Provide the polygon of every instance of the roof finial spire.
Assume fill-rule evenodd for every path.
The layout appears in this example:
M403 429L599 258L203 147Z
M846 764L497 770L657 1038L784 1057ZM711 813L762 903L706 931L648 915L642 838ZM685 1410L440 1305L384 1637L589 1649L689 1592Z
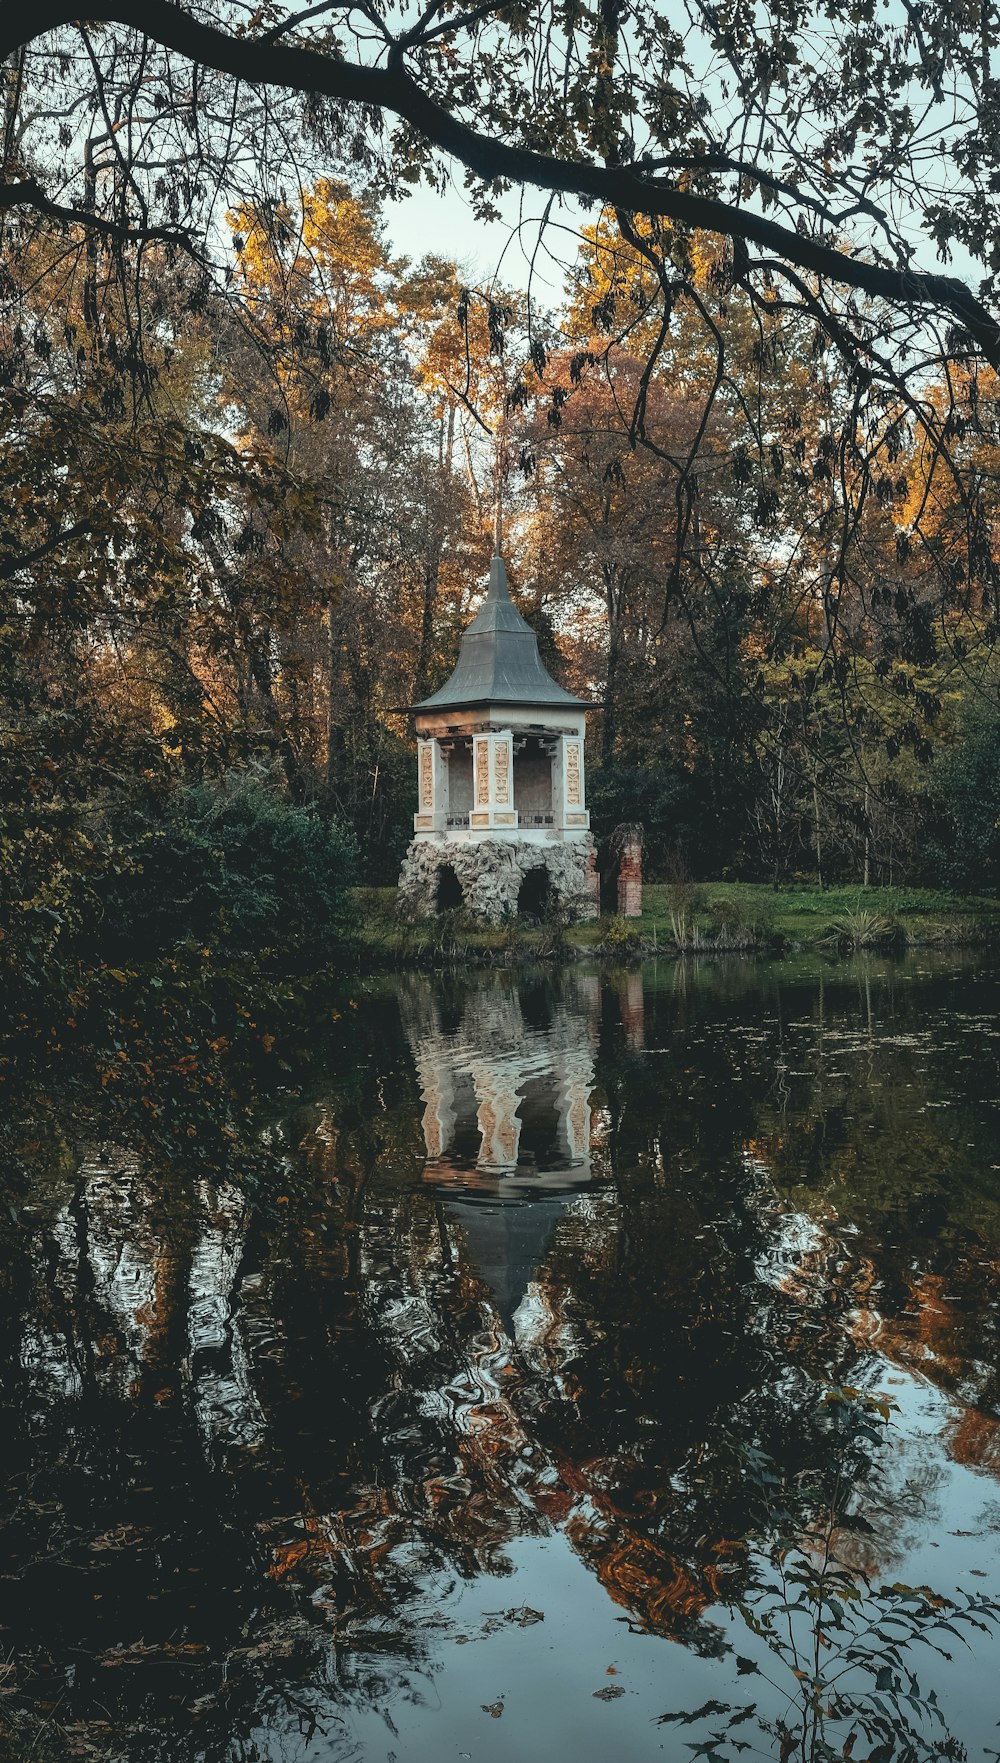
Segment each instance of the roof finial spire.
M501 600L508 601L509 597L505 563L498 551L491 560L490 577L490 583L487 598L491 601Z

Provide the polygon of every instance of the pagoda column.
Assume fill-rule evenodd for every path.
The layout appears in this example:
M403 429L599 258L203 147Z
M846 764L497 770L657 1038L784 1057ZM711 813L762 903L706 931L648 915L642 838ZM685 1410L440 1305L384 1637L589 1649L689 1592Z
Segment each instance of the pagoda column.
M519 1082L521 1074L513 1063L501 1059L494 1062L483 1060L473 1066L472 1074L477 1101L477 1121L481 1139L477 1167L498 1174L512 1174L516 1172L521 1131Z
M590 826L590 816L585 804L584 740L582 736L562 735L556 757L555 800L559 813L557 817L565 828L585 830Z
M446 825L449 803L449 790L447 762L437 738L418 739L417 747L418 769L418 812L414 818L414 832L443 830Z
M513 802L513 737L510 729L477 733L473 738L473 808L469 817L470 828L483 831L495 828L516 829L519 818Z
M425 1079L422 1088L422 1098L425 1103L422 1126L427 1158L434 1161L443 1158L450 1147L455 1133L456 1118L454 1073L446 1058L437 1056L432 1063L425 1061L423 1069L418 1068L418 1074Z

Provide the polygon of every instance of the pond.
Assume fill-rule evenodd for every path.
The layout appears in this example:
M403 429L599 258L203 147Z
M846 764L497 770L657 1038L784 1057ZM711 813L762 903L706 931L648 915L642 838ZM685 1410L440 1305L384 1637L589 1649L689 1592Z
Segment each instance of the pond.
M968 955L917 953L895 960L673 963L645 970L358 978L335 1002L344 1033L291 1094L276 1087L260 1127L282 1179L266 1197L227 1174L147 1157L136 1136L42 1145L1 1290L4 1384L0 1620L7 1704L43 1717L37 1753L140 1763L438 1763L448 1759L601 1762L692 1756L716 1705L786 1718L796 1683L736 1607L753 1581L754 1463L803 1464L812 1446L802 1416L842 1385L893 1398L890 1430L854 1503L864 1522L847 1539L850 1573L958 1596L1000 1596L1000 1074L1000 974ZM977 1630L936 1652L919 1640L906 1658L971 1756L996 1754L1000 1642ZM701 1725L660 1719L709 1706ZM755 1753L779 1755L747 1719Z

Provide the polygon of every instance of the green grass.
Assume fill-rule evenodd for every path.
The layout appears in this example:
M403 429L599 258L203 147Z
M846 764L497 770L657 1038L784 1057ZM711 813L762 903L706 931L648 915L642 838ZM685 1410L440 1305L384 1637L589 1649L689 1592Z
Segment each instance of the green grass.
M877 920L880 934L911 945L962 944L1000 938L1000 900L927 889L794 885L776 888L756 883L719 882L695 885L692 915L706 949L730 936L738 943L748 926L756 927L757 945L763 949L833 947L855 928L859 941ZM551 933L515 924L498 928L476 925L459 914L406 926L396 918L394 888L355 889L358 952L380 963L476 960L502 961L557 954ZM634 953L636 944L670 955L675 947L671 916L672 888L656 883L645 885L643 918L630 924L612 917L570 928L564 937L571 949L599 953L603 945L616 954Z
M963 896L946 891L905 887L836 886L824 889L805 884L774 888L763 883L706 883L702 889L709 911L698 916L709 924L721 899L735 902L749 920L758 915L772 927L775 936L788 944L816 945L828 940L834 924L866 911L900 927L907 943L937 943L988 938L1000 933L1000 900ZM641 926L644 935L656 934L658 941L670 938L669 887L650 883L644 890L644 909Z

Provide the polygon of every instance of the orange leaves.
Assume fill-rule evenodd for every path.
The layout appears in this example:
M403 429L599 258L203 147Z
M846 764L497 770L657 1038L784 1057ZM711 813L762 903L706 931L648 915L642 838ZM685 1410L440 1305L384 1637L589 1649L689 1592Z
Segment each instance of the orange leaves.
M274 1580L282 1580L309 1554L310 1546L308 1540L299 1540L295 1542L277 1547L274 1551L274 1558L271 1566L267 1570L267 1576Z

